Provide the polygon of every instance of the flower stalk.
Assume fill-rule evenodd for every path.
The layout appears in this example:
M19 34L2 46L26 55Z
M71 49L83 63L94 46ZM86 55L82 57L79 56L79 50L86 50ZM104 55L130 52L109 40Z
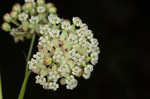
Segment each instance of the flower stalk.
M27 83L31 73L32 72L28 70L28 64L26 64L25 78L24 79L21 89L19 94L18 99L23 99L24 97L25 92ZM31 41L29 50L28 55L26 61L29 61L31 57L33 47L35 39L35 35L36 37L35 33L32 37L32 40ZM0 97L0 99L1 99L1 98Z
M2 90L2 84L1 73L0 75L0 99L3 99Z

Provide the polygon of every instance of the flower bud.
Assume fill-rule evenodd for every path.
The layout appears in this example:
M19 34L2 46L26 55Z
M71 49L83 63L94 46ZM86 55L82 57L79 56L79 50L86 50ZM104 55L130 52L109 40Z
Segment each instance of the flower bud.
M37 12L40 13L44 13L46 10L45 6L38 6L37 8Z
M46 65L50 65L52 62L52 58L46 57L44 59L44 64Z
M45 4L45 0L37 0L37 4L41 5Z
M57 8L55 7L50 8L48 9L49 13L56 13L57 12Z
M57 12L57 8L55 7L53 3L48 3L47 2L46 7L49 13L56 13Z
M4 21L9 22L13 19L11 17L10 14L6 13L3 17Z
M10 24L6 23L3 23L2 25L2 29L5 31L9 32L11 29L11 28Z
M60 78L60 83L61 85L65 85L66 84L65 79L66 78L62 78L61 80Z
M12 9L13 11L20 12L21 10L21 5L17 3L17 4L14 5Z
M30 2L28 2L23 5L23 10L28 11L32 10L32 3Z
M47 9L54 7L55 7L53 3L50 2L46 4Z
M12 11L10 14L11 17L15 19L17 19L17 15L18 15L16 11Z
M22 26L23 30L27 31L29 26L29 23L26 21L25 21L21 24L23 24L23 28Z

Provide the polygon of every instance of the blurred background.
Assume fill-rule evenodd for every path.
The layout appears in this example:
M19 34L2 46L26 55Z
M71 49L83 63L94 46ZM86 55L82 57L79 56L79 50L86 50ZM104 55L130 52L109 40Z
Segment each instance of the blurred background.
M35 74L32 74L29 80L26 92L24 99L81 99L150 99L150 73L149 50L149 38L150 32L149 25L150 21L149 12L150 7L148 2L141 1L135 0L46 0L55 4L58 9L58 13L62 18L70 19L74 16L79 16L84 22L88 24L89 28L94 32L94 36L99 40L99 46L101 49L101 53L99 57L99 63L95 67L91 77L89 80L79 79L79 85L75 90L71 91L67 90L63 87L62 87L55 92L50 90L49 91L45 90L40 86L35 83ZM3 88L4 99L16 99L18 95L22 82L24 78L25 62L26 55L28 50L29 42L27 39L25 43L14 44L12 37L7 33L1 30L0 31L1 34L0 39L0 71L2 72ZM1 3L0 10L0 24L3 22L2 17L5 13L10 11L13 4L19 2L23 4L23 0L5 0L0 2ZM104 33L105 35L105 56L104 53ZM35 48L34 53L36 50L36 43ZM104 62L104 57L105 59L105 65Z

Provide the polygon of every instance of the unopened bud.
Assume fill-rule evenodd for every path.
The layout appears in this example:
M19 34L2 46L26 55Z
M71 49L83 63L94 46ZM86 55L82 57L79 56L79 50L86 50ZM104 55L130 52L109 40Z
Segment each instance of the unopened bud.
M57 12L57 8L56 7L52 7L51 9L50 7L48 11L51 13L56 13Z
M9 32L11 29L11 28L10 24L6 23L3 23L2 25L2 29L5 31Z
M14 5L12 9L14 10L12 11L20 12L21 10L21 5L17 3L17 4Z
M52 58L46 57L45 56L44 63L46 65L50 65L52 62Z
M30 2L28 2L23 5L23 10L27 11L32 10L32 3Z
M16 11L12 11L10 14L11 17L15 19L17 18L17 14L18 15Z
M60 79L60 83L61 85L65 85L66 83L65 78L61 78L63 79Z
M41 5L45 4L45 0L37 0L37 4Z
M55 7L53 3L50 2L46 4L47 9L54 7Z
M3 17L4 21L9 22L13 19L11 17L10 14L6 13Z

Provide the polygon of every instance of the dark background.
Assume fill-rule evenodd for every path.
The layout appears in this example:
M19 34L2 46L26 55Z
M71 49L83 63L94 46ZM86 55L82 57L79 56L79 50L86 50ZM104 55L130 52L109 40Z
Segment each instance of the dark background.
M56 92L44 90L41 86L35 84L34 74L31 75L29 81L24 99L78 99L140 99L150 99L150 76L149 47L149 36L150 31L149 26L150 21L149 12L149 2L133 0L47 0L55 4L58 9L58 13L61 17L65 18L70 19L74 16L79 16L84 22L88 24L89 28L94 31L94 36L99 39L101 51L99 62L95 67L95 69L90 79L89 80L79 79L79 84L77 88L72 91L67 90L63 87L60 87ZM0 70L2 73L3 85L3 89L4 99L16 99L24 77L25 64L26 64L25 60L28 49L29 43L27 39L25 43L14 44L12 37L7 33L1 30L0 31ZM0 2L1 3L0 10L0 25L3 21L2 20L2 15L11 10L11 6L16 2L24 3L20 0L5 0ZM104 53L104 32L105 34L105 56ZM105 65L104 62L104 57L105 59ZM35 48L36 50L36 43Z

